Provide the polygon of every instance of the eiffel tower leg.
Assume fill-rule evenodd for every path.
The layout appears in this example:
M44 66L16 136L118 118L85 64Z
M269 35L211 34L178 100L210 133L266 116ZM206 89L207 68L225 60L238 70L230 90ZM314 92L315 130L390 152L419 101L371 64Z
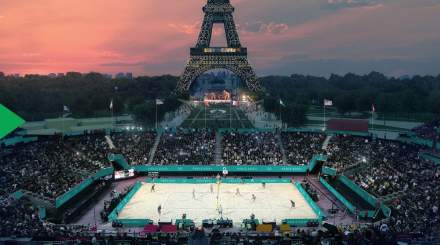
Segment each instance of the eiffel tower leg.
M262 88L260 83L253 69L246 58L240 58L236 61L236 65L237 67L235 71L235 72L246 85L250 90L256 92L261 90Z
M198 41L196 46L199 47L209 47L210 45L212 32L213 24L213 18L212 14L205 14L205 16L202 24L200 33L199 34Z
M181 92L189 91L191 84L204 72L213 68L210 66L205 65L203 59L195 57L190 57L190 59L187 65L186 66L184 71L180 78L180 80L177 85L177 89L180 93Z
M249 89L256 92L261 90L261 85L255 73L249 63L246 57L212 57L206 56L202 58L197 58L191 57L182 75L178 84L177 89L180 92L188 91L191 85L197 78L199 76L206 71L219 68L226 69L234 73L240 78L242 82L246 84Z
M241 46L238 34L236 28L234 20L232 14L228 13L230 14L225 14L224 19L225 17L224 28L225 26L225 31L228 47L241 47Z
M178 92L182 93L189 90L190 86L192 83L194 79L195 71L194 67L191 66L189 62L187 66L186 66L184 71L180 78L180 80L177 85L177 88L176 88Z

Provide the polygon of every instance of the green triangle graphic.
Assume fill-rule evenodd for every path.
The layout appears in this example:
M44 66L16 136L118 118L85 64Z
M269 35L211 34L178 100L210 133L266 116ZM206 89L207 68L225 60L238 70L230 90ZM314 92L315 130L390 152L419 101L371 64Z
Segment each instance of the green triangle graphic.
M0 139L4 137L18 127L25 123L25 121L20 117L1 104L0 105Z

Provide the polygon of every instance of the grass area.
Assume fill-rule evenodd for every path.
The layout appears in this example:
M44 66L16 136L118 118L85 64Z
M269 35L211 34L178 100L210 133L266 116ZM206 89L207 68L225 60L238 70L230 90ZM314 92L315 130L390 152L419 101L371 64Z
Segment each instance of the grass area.
M374 124L374 126L373 127L370 123L369 126L370 129L379 130L396 131L408 131L407 129L396 127L391 126ZM310 126L318 126L322 127L323 125L323 121L321 120L308 120L306 124Z
M252 124L247 117L244 112L234 107L230 107L229 105L221 104L214 105L210 105L207 107L203 106L196 107L182 124L181 127L192 128L253 128Z
M435 118L435 114L431 113L387 113L377 112L375 120L386 120L395 121L418 122L424 122L429 121ZM329 117L345 118L360 119L366 119L371 117L371 112L356 112L351 115L349 114L341 114L337 112L336 107L326 107L326 116ZM310 106L307 115L308 116L322 117L324 113L323 106Z

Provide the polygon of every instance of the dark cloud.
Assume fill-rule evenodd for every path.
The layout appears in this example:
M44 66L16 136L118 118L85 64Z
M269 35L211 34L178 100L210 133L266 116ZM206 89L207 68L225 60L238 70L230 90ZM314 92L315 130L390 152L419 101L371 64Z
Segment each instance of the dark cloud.
M349 8L356 7L373 6L381 3L381 1L379 0L327 0L327 2L324 7L330 9L334 9Z
M289 28L289 25L285 23L281 23L271 22L266 23L262 21L257 21L251 23L247 22L243 25L238 28L242 31L246 31L256 33L263 33L278 34L286 32Z

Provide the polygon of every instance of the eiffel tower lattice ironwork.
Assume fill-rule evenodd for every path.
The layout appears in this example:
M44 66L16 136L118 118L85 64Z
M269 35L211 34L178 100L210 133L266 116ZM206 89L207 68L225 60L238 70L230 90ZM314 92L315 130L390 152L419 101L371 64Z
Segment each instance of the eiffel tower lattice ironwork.
M191 85L200 75L209 70L216 69L225 69L229 70L235 74L244 82L251 91L261 91L261 85L247 59L247 48L241 46L235 23L233 17L234 7L230 4L230 0L208 0L207 4L202 8L205 14L196 46L190 49L190 58L177 86L177 92L183 92L188 91ZM211 47L212 28L215 23L223 23L226 35L227 47Z

